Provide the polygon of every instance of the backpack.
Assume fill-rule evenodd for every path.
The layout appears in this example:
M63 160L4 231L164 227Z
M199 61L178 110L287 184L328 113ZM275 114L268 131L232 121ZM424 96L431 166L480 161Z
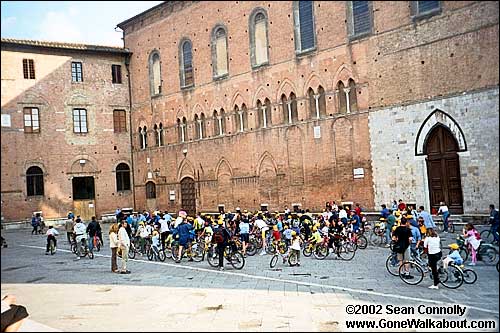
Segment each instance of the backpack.
M222 228L218 228L216 232L214 234L214 239L215 243L220 244L224 243L224 237Z

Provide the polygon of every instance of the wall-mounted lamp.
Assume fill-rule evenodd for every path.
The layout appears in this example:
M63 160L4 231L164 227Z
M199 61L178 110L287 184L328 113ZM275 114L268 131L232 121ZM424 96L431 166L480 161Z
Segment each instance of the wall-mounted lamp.
M79 162L82 166L86 163L86 160L84 159L80 159Z
M182 151L182 152L184 156L185 157L186 157L188 152L187 148L184 148Z

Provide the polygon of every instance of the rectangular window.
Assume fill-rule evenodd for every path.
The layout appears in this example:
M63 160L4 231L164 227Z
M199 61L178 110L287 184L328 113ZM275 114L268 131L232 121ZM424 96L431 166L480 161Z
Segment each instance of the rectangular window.
M300 50L303 51L314 48L315 47L314 36L313 8L313 1L299 1L299 13L300 35Z
M224 36L225 37L217 38L216 43L217 75L217 76L221 76L227 74L228 72L227 54L227 50L226 37Z
M357 35L361 34L370 33L371 31L371 25L370 10L369 1L352 1L353 29L353 35Z
M419 14L423 14L439 10L440 8L440 2L438 1L417 1L417 15Z
M35 79L35 73L34 64L34 60L32 59L23 59L23 71L24 79Z
M185 48L184 51L184 81L185 79L184 85L186 86L190 86L194 84L193 70L192 63L192 55L191 48Z
M122 82L121 69L121 65L112 65L112 83L119 84L123 83Z
M88 133L87 122L87 111L84 109L73 109L73 117L74 129L74 133Z
M71 63L71 67L72 81L75 82L83 82L82 65L82 63L80 62L73 62Z
M114 110L113 112L114 132L116 133L121 132L125 132L127 131L126 126L126 111L124 110Z
M27 133L38 133L40 132L39 119L39 109L37 108L29 108L29 107L23 109L24 119L24 132Z

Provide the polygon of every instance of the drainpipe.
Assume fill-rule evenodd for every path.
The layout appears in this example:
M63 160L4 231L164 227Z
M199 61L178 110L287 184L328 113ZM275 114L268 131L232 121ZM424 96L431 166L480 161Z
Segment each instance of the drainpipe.
M129 123L130 143L131 165L131 175L132 183L133 203L134 211L137 211L136 206L136 201L135 180L134 165L133 146L132 144L133 140L132 113L132 101L131 82L131 78L129 65L130 65L131 54L127 54L125 60L125 64L127 72L128 80L129 107ZM125 46L125 34L123 30L123 36L124 48Z

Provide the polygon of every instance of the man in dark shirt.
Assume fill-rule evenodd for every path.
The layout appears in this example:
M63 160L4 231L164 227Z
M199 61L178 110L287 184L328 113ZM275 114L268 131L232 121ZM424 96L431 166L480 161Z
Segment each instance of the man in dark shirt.
M409 221L403 216L401 220L401 226L397 227L393 233L393 237L392 238L395 242L394 247L398 250L396 250L398 258L400 265L405 261L410 261L410 249L409 247L413 238L412 239L412 235ZM406 278L413 278L409 273L409 269L408 265L405 265L403 277Z
M86 230L89 236L88 239L88 245L89 251L92 251L93 249L93 239L96 234L101 231L100 225L97 223L96 218L97 217L93 216L91 221L87 227L87 230Z

